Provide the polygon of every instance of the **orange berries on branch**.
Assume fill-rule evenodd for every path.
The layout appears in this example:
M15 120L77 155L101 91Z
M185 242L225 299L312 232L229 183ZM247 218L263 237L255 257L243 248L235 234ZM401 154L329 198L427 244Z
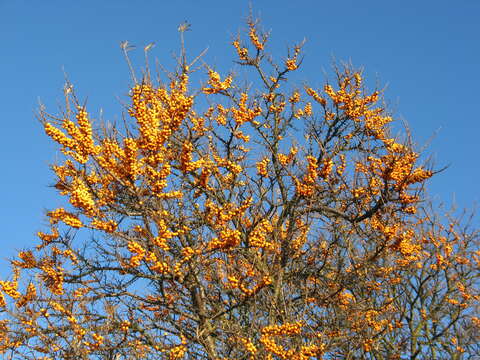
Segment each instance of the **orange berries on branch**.
M153 84L149 72L130 89L124 125L96 124L71 91L66 93L67 109L61 117L40 113L46 135L59 144L63 157L51 168L57 177L54 187L66 200L62 206L47 212L50 230L38 233L39 243L21 251L12 263L12 277L0 282L0 353L13 358L31 359L44 358L187 359L278 359L297 360L337 358L381 359L438 354L438 358L450 358L459 351L474 356L478 353L478 344L461 332L479 327L478 265L480 261L477 232L468 230L454 217L447 227L426 204L425 184L434 173L407 138L391 136L391 124L394 120L381 101L382 92L366 90L362 73L349 67L335 68L335 79L316 89L303 84L303 95L289 77L292 71L301 71L303 43L277 61L267 51L267 37L250 18L246 34L233 40L235 60L255 77L246 82L231 73L222 74L205 65L199 76L193 74L200 56L189 63L184 50L177 67L170 72L168 83ZM178 27L184 37L187 23Z

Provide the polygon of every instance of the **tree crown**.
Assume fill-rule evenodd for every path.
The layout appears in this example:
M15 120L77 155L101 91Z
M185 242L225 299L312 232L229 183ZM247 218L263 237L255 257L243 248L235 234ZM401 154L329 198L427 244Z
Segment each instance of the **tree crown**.
M201 57L189 62L182 43L186 25L180 27L182 47L178 65L166 82L154 83L148 70L130 89L124 124L102 126L94 122L69 85L65 89L65 111L57 117L42 111L40 115L46 134L58 143L64 158L52 167L57 179L54 186L70 205L47 212L51 231L38 233L40 243L12 260L12 280L1 282L0 305L5 316L0 327L0 348L7 358L46 359L298 359L380 359L460 357L479 352L474 328L478 326L478 268L480 260L476 234L454 218L447 227L425 203L424 183L435 173L428 165L419 163L419 156L408 137L402 141L391 134L390 125L393 119L381 100L382 92L365 90L362 73L349 66L336 67L336 80L320 89L290 86L289 75L301 67L301 44L294 46L283 61L275 62L266 52L268 37L250 19L247 37L233 39L237 63L252 70L257 80L245 87L232 73L221 75L206 64L206 82L197 88L190 82ZM121 43L126 54L129 43Z

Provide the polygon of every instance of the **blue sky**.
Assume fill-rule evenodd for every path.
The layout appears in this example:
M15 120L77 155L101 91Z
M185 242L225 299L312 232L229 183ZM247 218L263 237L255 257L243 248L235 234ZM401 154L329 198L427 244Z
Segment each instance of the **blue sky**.
M124 39L141 49L151 41L157 44L150 54L167 67L173 63L171 54L179 48L177 26L185 20L192 24L192 31L187 33L187 46L192 56L209 47L205 61L223 71L233 68L231 40L243 28L251 6L255 16L260 17L264 28L271 31L271 52L279 57L285 56L286 47L306 38L304 67L297 76L299 82L307 80L311 85L320 87L333 59L352 62L356 67L363 67L370 83L387 85L386 98L395 112L395 117L408 123L417 144L424 145L433 137L425 153L432 155L438 168L449 164L449 169L433 178L428 188L431 195L448 203L454 200L458 207L470 207L479 200L477 182L480 175L478 139L480 128L480 114L475 110L478 105L480 42L480 2L463 0L453 1L438 0L368 1L349 0L339 1L308 0L302 1L269 0L144 1L111 0L55 1L0 0L0 122L2 138L0 149L3 170L0 179L0 215L2 251L0 258L0 276L7 272L7 260L15 251L36 243L35 233L45 227L44 210L57 207L62 201L50 186L54 179L48 167L58 154L56 146L47 138L35 116L40 98L50 113L57 113L61 105L65 71L81 99L88 98L89 112L96 118L102 108L104 120L118 119L122 111L118 98L123 98L131 84L129 72L118 45ZM143 51L139 50L132 58L141 67Z

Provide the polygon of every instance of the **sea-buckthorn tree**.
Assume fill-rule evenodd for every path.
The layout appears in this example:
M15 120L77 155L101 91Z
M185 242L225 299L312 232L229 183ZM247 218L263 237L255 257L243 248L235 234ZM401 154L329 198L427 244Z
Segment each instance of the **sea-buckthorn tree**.
M58 144L63 158L51 167L56 176L55 188L66 199L65 206L48 211L49 231L39 232L37 244L19 253L12 263L12 277L0 283L0 350L4 359L204 359L214 360L273 359L467 359L479 354L479 253L477 233L455 218L441 220L426 204L425 183L434 173L430 165L423 163L408 136L394 136L389 124L394 120L384 105L381 91L367 91L362 74L349 66L336 67L335 77L320 88L291 84L288 76L299 69L302 59L300 44L278 61L266 53L268 36L252 21L248 21L248 34L233 41L237 65L252 71L249 84L232 73L221 74L196 59L189 61L183 46L184 25L180 29L183 49L177 66L164 82L153 80L147 69L141 79L133 81L123 123L105 125L93 119L68 85L65 89L65 111L56 117L41 110L39 115L47 135Z

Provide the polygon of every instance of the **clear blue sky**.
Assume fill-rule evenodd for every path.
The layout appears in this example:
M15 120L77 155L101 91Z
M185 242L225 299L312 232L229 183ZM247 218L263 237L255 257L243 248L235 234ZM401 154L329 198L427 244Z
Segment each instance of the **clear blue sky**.
M186 19L193 27L187 35L187 45L193 55L208 47L206 61L223 70L232 67L232 50L229 44L240 28L244 29L250 3L254 14L261 18L264 28L272 31L271 52L283 57L287 46L306 38L305 59L299 80L308 80L313 86L321 86L332 59L351 61L355 66L364 67L366 76L374 83L387 84L386 99L392 103L397 118L407 121L418 144L425 144L431 136L435 135L426 152L432 154L438 167L450 165L448 169L434 178L429 185L430 194L449 203L454 199L458 207L469 207L479 200L478 181L480 174L478 143L480 124L478 87L480 83L480 2L469 0L448 1L444 0L361 1L355 0L331 1L318 0L302 1L269 0L143 1L119 0L46 1L0 0L0 122L2 138L0 152L2 163L0 216L2 253L0 257L0 276L7 272L7 259L17 250L36 243L35 232L44 229L44 210L54 208L60 204L60 197L48 186L54 182L48 166L58 154L55 145L47 138L35 116L39 98L51 113L56 113L61 104L65 70L82 100L88 98L89 110L95 118L102 107L106 121L118 118L122 111L116 97L124 97L130 84L129 73L119 47L120 41L127 40L141 49L150 42L157 43L150 56L167 65L172 64L171 53L179 49L177 26ZM138 51L137 64L141 65L142 51Z

